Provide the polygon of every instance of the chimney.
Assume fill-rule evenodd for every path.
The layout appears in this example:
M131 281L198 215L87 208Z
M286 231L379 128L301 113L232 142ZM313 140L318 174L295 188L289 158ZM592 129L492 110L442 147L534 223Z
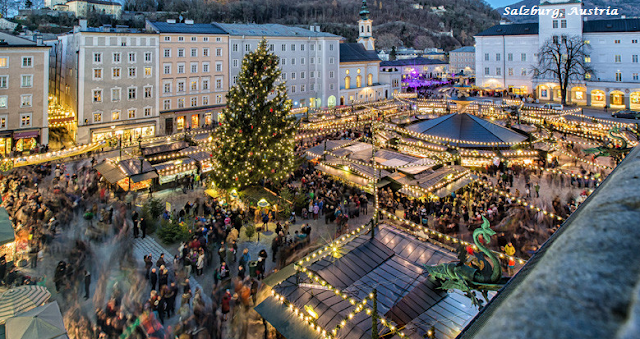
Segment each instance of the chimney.
M80 19L79 22L79 24L81 31L86 31L87 29L87 20L85 19Z
M41 35L37 35L36 38L36 42L38 46L42 46L44 45L43 42L43 37Z
M315 32L315 26L312 25L312 27L311 25L309 29L311 32Z
M321 32L320 27L318 24L316 27L316 32Z
M194 20L190 19L185 19L184 22L186 25L192 25L194 24Z
M621 15L620 19L621 18L622 19L626 19L626 15Z
M167 19L167 23L171 24L175 24L176 23L176 19Z

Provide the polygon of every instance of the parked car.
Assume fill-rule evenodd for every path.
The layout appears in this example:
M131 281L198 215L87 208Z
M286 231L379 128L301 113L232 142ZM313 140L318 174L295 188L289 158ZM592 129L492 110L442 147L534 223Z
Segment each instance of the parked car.
M544 109L549 109L561 111L564 108L562 104L552 103L548 103L543 106Z
M625 110L621 110L616 112L612 112L612 117L619 118L636 119L640 119L640 113L639 111Z

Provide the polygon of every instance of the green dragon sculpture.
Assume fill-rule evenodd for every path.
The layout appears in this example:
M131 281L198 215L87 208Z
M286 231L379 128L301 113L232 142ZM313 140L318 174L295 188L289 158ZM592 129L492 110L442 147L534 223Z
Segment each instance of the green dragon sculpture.
M465 293L466 296L472 299L474 305L482 307L482 302L478 300L473 290L477 290L481 292L485 300L488 302L488 291L496 291L503 287L508 278L502 278L502 271L500 263L498 259L479 239L480 235L486 244L490 244L490 238L497 233L491 229L489 221L483 216L483 225L472 233L475 245L479 248L482 253L476 253L476 259L484 264L482 269L478 266L474 265L474 267L466 265L466 253L464 249L460 251L459 262L446 263L435 266L425 266L427 273L433 278L441 282L440 289L450 290L451 289L457 289ZM491 265L484 257L489 257Z
M622 147L616 147L612 142L607 140L600 146L593 148L584 149L583 152L586 154L595 154L595 158L602 156L609 156L617 158L621 158L621 156L629 152L632 148L628 147L626 139L619 136L613 134L621 134L621 132L616 126L608 131L608 133L611 139L615 139L620 141Z

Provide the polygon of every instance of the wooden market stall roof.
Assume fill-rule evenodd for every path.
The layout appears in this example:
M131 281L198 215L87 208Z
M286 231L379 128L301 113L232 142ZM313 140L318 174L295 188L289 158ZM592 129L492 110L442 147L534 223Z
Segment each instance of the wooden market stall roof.
M13 226L7 211L4 207L0 207L0 246L9 243L13 242L15 239L15 234Z

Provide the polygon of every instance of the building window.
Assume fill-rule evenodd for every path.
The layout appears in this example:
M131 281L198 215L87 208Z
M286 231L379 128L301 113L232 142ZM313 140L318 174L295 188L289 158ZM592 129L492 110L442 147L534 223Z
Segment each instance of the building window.
M171 83L165 83L163 88L163 92L166 93L171 93Z
M527 74L527 70L526 68L522 68L521 71L521 76L526 76Z
M8 88L8 76L6 75L2 75L4 76L0 76L0 88L4 89Z
M294 65L296 65L296 59L294 58L291 59L291 64Z
M184 81L180 81L177 83L178 87L177 91L180 92L184 92L185 90L184 85L185 85Z
M501 74L501 69L502 68L498 67L496 69L496 75L500 76Z
M300 78L303 79L305 79L305 72L301 72L300 74Z
M296 74L297 73L293 72L291 74L291 80L295 80L296 78Z
M195 63L191 63L191 73L197 73L198 71L197 72L198 67L198 63L196 61Z
M191 48L191 57L197 57L197 48Z
M620 44L621 40L617 39L615 40L614 41L615 44Z
M184 41L184 37L183 36L179 36L178 39L178 41Z
M96 123L102 122L102 113L94 113L93 116L93 122Z
M282 44L281 47L281 51L285 52L286 50L286 44Z
M239 60L237 59L233 59L232 64L234 68L237 68L239 64Z
M119 68L112 68L112 78L115 79L119 79L121 76L121 69Z
M329 64L334 64L334 60L335 61L333 57L332 57L330 58L329 59Z
M222 62L216 62L216 72L222 72Z
M166 58L170 58L171 56L171 49L167 48L165 49L164 50L164 57Z
M136 54L135 52L131 52L130 54L129 52L129 62L133 63L136 62Z
M112 101L116 102L121 100L121 89L119 88L113 88L112 87L111 92Z
M591 58L590 55L585 55L585 63L589 63L591 62Z
M357 75L356 80L356 87L358 88L362 87L362 79L361 75Z
M222 48L216 48L216 55L217 57L221 57L222 55Z
M193 79L190 83L190 90L193 91L197 91L197 89L198 81L194 80Z
M20 127L31 127L32 114L30 113L26 113L24 114L20 114L21 124L20 122Z
M180 74L184 74L185 72L185 65L183 64L178 64L178 68L177 73Z
M638 55L632 55L632 62L634 63L638 63Z
M333 44L329 44L329 50L332 51L334 50L334 46ZM319 51L321 48L321 46L319 46Z
M296 93L296 86L294 85L292 86L291 87L291 93Z
M559 39L557 35L556 37L555 34L552 38L552 40L554 44L558 44L559 43Z
M290 49L293 53L296 49L295 47L296 45L295 44L291 44L291 47Z
M305 92L306 88L304 84L303 83L300 87L300 91L303 92Z
M638 73L633 73L633 79L634 81L638 81L639 80L638 75Z
M31 57L23 57L22 60L22 67L24 68L28 68L33 67L33 58Z
M282 79L283 80L287 80L287 74L283 72L281 75Z
M329 73L329 78L334 78L334 73L335 72L331 71Z
M275 51L275 47L274 44L270 44L269 47L269 51L273 52Z
M170 110L171 108L171 100L169 99L165 99L163 102L163 109L166 110Z
M164 39L164 41L171 41L171 37L169 36L165 36Z
M616 55L615 54L614 59L616 63L620 63L621 61L621 55Z
M6 96L0 96L0 108L2 109L6 109L8 105L8 97Z
M130 67L128 70L128 74L129 78L135 78L136 76L136 68L134 67Z
M562 21L561 19L561 28L567 28L567 20L563 19Z
M622 80L622 73L618 72L616 72L615 77L617 82L621 82Z
M216 104L220 104L222 103L222 99L223 99L222 95L216 95Z
M25 95L21 95L21 107L31 107L32 105L32 96L31 94L27 94Z
M202 89L205 90L209 90L209 80L206 80L206 79L202 81Z
M558 20L553 20L552 24L553 28L558 28Z
M178 108L184 108L184 100L186 99L182 98L179 98L178 101Z
M222 80L223 79L216 79L216 90L221 90L223 85Z
M330 84L330 90L334 90L334 84Z
M514 74L513 68L508 68L508 74L509 76L513 76Z
M500 61L501 59L501 54L500 53L496 53L496 61Z
M135 88L129 88L128 91L128 99L131 100L135 100L137 96L137 88L133 87Z
M0 68L7 68L8 66L8 59L6 57L2 57L1 59L0 57Z
M234 76L233 79L233 84L235 85L236 84L238 80L238 76Z
M93 62L96 63L102 63L102 53L94 53L93 56Z
M191 100L191 107L196 107L197 105L197 97L192 97Z
M490 69L489 67L485 67L485 75L490 75Z
M232 47L232 51L234 52L238 52L238 44L233 44Z
M485 53L485 57L484 55L485 61L489 61L489 57L490 59L489 54L490 53Z
M286 58L282 58L281 61L281 63L284 67L286 65L286 61L287 59Z
M135 119L136 117L136 109L128 109L128 118L131 119Z
M249 44L245 44L245 52L250 52L251 50L251 45Z
M209 104L209 97L207 96L203 96L202 99L202 105L204 106Z
M178 51L178 57L184 57L184 50L183 48L179 48Z
M113 111L112 114L112 121L116 121L120 120L120 111Z
M512 53L508 53L508 61L513 61L513 55Z
M152 98L152 87L150 86L145 86L144 89L144 98Z
M93 79L96 80L102 80L102 69L100 68L93 70Z
M191 41L193 42L197 41L197 37L191 37Z
M152 68L150 67L145 67L144 70L144 76L147 77L151 77L152 75Z
M93 102L102 102L102 90L100 89L96 89L98 90L93 90Z
M145 107L144 110L144 116L146 117L150 117L152 114L152 109L149 107Z
M351 80L350 76L346 76L344 80L345 86L344 84L345 89L350 89L350 80Z
M208 57L209 55L209 48L203 48L203 55L204 57Z
M171 74L171 65L169 64L165 64L164 67L164 74Z

